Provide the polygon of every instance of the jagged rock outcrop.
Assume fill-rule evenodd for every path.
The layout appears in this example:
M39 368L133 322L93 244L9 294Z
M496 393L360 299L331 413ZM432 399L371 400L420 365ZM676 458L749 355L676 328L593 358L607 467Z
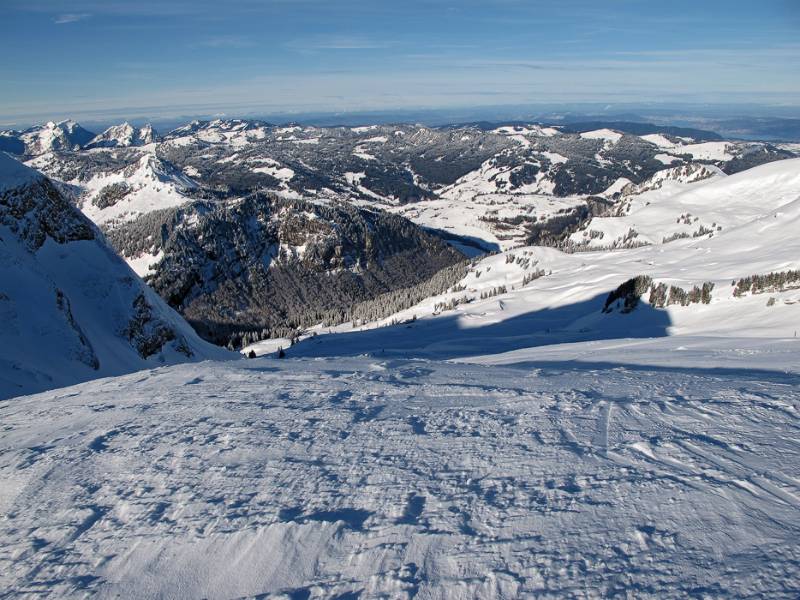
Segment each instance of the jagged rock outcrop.
M135 127L126 122L122 124L110 127L101 134L92 139L86 146L87 149L98 148L109 148L141 146L153 143L157 140L157 134L151 125L148 124L140 128Z

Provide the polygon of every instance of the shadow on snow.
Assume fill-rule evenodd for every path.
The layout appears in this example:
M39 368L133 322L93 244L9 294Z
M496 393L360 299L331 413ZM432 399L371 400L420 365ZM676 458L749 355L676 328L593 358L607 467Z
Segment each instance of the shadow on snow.
M667 311L642 303L631 313L622 314L617 311L607 314L601 312L607 295L601 294L588 300L565 306L542 309L503 320L500 300L491 314L464 314L457 311L433 318L425 318L409 323L369 330L324 335L309 339L292 348L290 355L296 357L356 356L366 354L408 358L448 359L502 353L527 348L557 344L625 338L643 338L666 337L671 321Z

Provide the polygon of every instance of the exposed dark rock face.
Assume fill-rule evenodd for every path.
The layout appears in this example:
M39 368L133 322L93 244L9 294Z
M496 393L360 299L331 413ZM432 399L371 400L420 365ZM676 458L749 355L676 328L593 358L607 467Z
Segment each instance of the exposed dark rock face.
M154 315L153 311L144 294L140 294L133 300L133 314L123 332L124 335L142 358L147 358L161 351L166 343L177 339L176 350L190 358L194 355L186 341L181 337L168 325Z
M91 222L72 206L48 179L41 178L24 186L0 192L0 224L5 225L22 240L31 252L40 248L48 237L61 244L79 240L91 240L95 238L95 230Z
M0 153L0 399L70 384L102 376L113 376L163 364L182 362L192 358L228 357L228 353L199 339L190 326L139 279L108 244L98 229L60 191L56 184L4 153Z
M69 300L61 289L56 289L56 306L63 314L65 319L75 334L78 339L78 344L72 353L76 359L85 364L94 370L100 369L100 363L90 342L73 316Z

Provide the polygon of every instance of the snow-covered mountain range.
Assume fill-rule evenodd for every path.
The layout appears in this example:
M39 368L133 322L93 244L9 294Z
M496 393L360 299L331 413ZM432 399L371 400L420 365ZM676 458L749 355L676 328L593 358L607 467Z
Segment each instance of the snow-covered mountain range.
M344 128L321 128L306 126L275 126L260 121L220 120L193 122L157 138L151 129L138 130L127 124L111 128L84 146L95 150L53 154L48 146L25 145L27 155L39 155L32 164L55 178L88 188L82 194L92 194L102 182L122 172L147 154L154 155L204 188L226 196L241 196L257 190L269 190L284 196L320 201L336 199L385 208L402 213L421 225L480 240L485 248L514 246L526 240L527 224L584 201L586 196L608 194L632 183L638 186L664 168L700 164L715 166L729 174L769 161L792 157L790 150L764 143L695 139L663 133L637 135L606 129L580 132L538 125L493 127L469 126L438 128L405 125ZM141 213L134 208L129 216Z
M0 150L21 154L32 155L37 155L53 151L74 151L82 149L93 139L94 135L72 120L66 120L59 122L51 122L22 131L7 130L0 132Z
M689 138L666 131L638 135L608 128L585 130L537 125L471 126L432 128L414 125L321 128L305 126L275 126L261 121L233 120L194 121L157 139L152 129L120 125L85 143L86 150L27 144L23 160L56 180L61 190L91 219L102 228L121 256L211 340L236 345L257 335L273 336L316 323L337 324L322 314L335 307L340 320L350 320L353 305L395 290L421 284L440 268L455 264L455 257L442 262L440 249L430 242L416 246L416 268L393 266L389 277L384 261L396 254L396 245L381 251L362 234L346 242L340 231L359 219L358 209L394 212L444 240L466 256L529 245L556 247L570 252L635 247L716 234L733 224L719 211L694 211L679 198L682 189L723 179L755 165L791 158L792 152L764 143ZM342 265L329 263L326 252L307 250L320 241L320 209L344 203L359 208L325 225L331 233L328 242L337 257L350 256ZM320 275L338 280L347 273L355 287L347 291L334 285L323 296L310 292ZM384 302L383 316L389 316L391 308L407 307L416 293L401 303ZM285 268L305 275L287 280L277 274ZM68 122L39 129L53 128L76 131L78 125ZM275 203L282 205L277 218L262 212ZM295 223L291 237L280 223ZM262 228L268 221L276 225L272 234ZM236 261L220 261L220 256L240 256ZM426 286L425 290L438 294L445 289ZM247 327L235 328L247 314ZM179 285L187 272L196 275ZM374 239L392 237L385 231ZM205 307L199 313L189 305Z
M415 125L322 128L306 126L275 126L261 121L231 120L195 121L157 138L151 130L138 130L127 124L111 128L79 150L67 151L26 146L25 162L54 178L80 209L105 231L111 242L137 272L153 281L173 281L175 265L162 251L167 235L158 228L195 230L198 217L217 208L232 216L252 194L320 206L344 203L360 208L393 212L438 236L468 256L530 244L567 248L638 246L653 241L623 220L612 221L624 231L604 231L588 222L629 209L630 199L656 187L668 190L688 182L722 177L762 163L793 157L791 151L762 143L680 137L668 132L639 135L605 128L584 131L538 125L427 127ZM397 271L387 280L379 261L358 261L357 292L339 292L325 302L330 306L353 305L401 287L419 284L431 275L431 265L444 266L431 246L417 254L419 276ZM246 332L248 336L307 326L322 310L314 293L280 293L286 302L261 304L271 316L266 322L261 317L235 335L227 324L228 343L238 344ZM243 291L234 283L247 269L216 270L211 284L201 275L196 290L236 289L243 305L220 314L191 315L216 322L236 321L252 303L252 292ZM185 233L171 240L172 256L193 256L193 244ZM701 225L694 227L666 227L663 237L695 234ZM247 259L271 267L265 272L274 274L280 261ZM238 224L243 240L257 230L242 223ZM307 242L287 243L274 238L275 246L305 247ZM356 244L350 250L362 257L370 254ZM205 244L222 234L206 231ZM188 307L169 296L187 317ZM310 272L331 271L318 264L312 267ZM203 295L204 306L218 303ZM701 227L721 226L712 220Z

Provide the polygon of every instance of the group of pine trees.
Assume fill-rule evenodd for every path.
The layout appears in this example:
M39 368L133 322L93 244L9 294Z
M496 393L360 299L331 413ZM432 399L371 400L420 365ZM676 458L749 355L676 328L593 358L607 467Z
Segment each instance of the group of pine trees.
M800 287L800 270L790 270L781 272L772 272L760 275L753 275L742 278L737 281L731 282L734 287L733 294L736 297L740 297L747 293L757 294L782 291L793 288Z
M388 292L371 299L356 303L351 306L324 310L314 310L295 312L291 321L282 326L235 332L231 332L229 347L238 348L269 338L286 338L297 341L303 330L315 325L330 327L350 322L356 327L371 322L380 320L412 307L427 298L451 291L459 291L465 289L458 284L467 274L470 262L465 260L440 270L430 278L415 285Z
M639 302L642 295L649 291L648 301L651 306L661 308L672 305L686 306L699 303L707 304L711 302L714 282L705 282L700 286L695 285L689 291L674 285L668 286L664 283L655 283L651 277L640 275L625 282L609 294L602 311L608 313L612 311L612 305L620 300L623 304L620 308L622 313L628 313L635 309Z
M671 305L677 305L686 306L697 303L710 304L714 287L714 283L710 282L705 282L699 287L695 285L688 291L678 286L668 286L663 283L656 284L651 284L650 289L649 302L652 306L660 308Z

